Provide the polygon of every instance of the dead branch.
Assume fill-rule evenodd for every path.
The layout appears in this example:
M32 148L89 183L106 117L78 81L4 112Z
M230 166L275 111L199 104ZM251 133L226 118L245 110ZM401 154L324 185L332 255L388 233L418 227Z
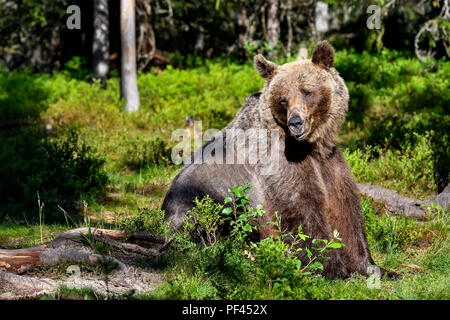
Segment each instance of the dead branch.
M0 249L0 267L7 271L19 274L38 266L47 265L56 265L66 261L85 262L92 266L97 266L105 263L105 256L94 254L79 245L83 235L89 237L89 228L78 228L60 234L53 240L34 247L21 249ZM173 240L160 236L154 235L144 231L130 232L118 230L96 229L91 229L91 237L97 241L101 241L115 248L123 249L147 256L157 257ZM119 270L124 268L124 264L116 259L109 257L107 258L116 264Z
M119 230L77 228L60 234L53 240L34 247L19 249L0 249L0 299L35 298L44 295L55 294L61 285L81 288L85 287L94 289L103 295L116 294L121 294L128 292L144 292L161 280L159 275L146 272L137 268L136 261L143 261L149 257L155 258L175 240L143 231L131 232ZM78 275L67 278L50 279L41 275L35 276L33 269L40 266L55 266L65 262L81 263L96 267L108 268L108 276ZM101 241L117 251L111 250L107 255L92 253L92 246Z
M440 18L446 20L450 20L450 5L448 0L444 0L441 12L437 17L426 22L422 26L419 30L415 37L414 45L415 49L415 53L417 57L421 62L425 62L425 58L432 58L436 54L430 47L427 52L420 49L420 43L422 35L428 33L432 37L434 41L438 41L440 39L444 39L444 46L446 50L446 54L450 57L446 42L445 41L448 37L447 33L443 30L441 30L437 24L437 20Z
M373 199L382 201L390 212L403 215L407 217L416 218L420 220L426 220L426 207L432 203L440 205L444 208L448 208L450 201L450 188L449 186L440 194L435 197L429 198L423 201L421 200L404 197L398 194L397 191L388 189L374 185L358 184L359 191Z

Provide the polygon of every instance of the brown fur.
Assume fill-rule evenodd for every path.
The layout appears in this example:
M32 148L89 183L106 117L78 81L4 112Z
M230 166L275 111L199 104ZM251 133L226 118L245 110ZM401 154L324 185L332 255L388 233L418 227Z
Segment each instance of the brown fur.
M324 262L324 273L328 278L347 277L354 271L365 275L368 265L374 264L367 245L356 185L342 154L335 146L335 139L348 107L348 91L343 81L333 67L334 51L326 42L320 42L315 49L312 60L300 60L280 66L266 60L261 55L255 56L255 69L267 80L261 93L248 97L240 111L226 129L237 128L241 129L258 128L279 130L280 137L283 147L280 151L280 162L277 170L271 175L261 175L261 166L247 164L191 164L184 167L174 180L164 201L163 208L166 212L166 219L171 220L174 228L181 227L183 217L192 206L192 199L208 194L221 203L227 195L228 188L248 181L252 184L251 195L252 205L262 204L267 213L260 221L259 236L263 238L275 233L272 226L267 226L266 222L272 219L272 213L277 210L282 216L284 229L295 232L300 224L304 232L314 238L331 239L335 228L339 231L345 247L332 251L330 258ZM288 120L296 116L304 120L301 137L291 132L288 125ZM196 152L202 152L207 144Z

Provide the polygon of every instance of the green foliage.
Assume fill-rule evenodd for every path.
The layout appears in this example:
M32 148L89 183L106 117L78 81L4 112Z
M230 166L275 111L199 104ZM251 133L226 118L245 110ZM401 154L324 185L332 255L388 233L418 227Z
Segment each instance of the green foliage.
M348 149L344 151L347 160L352 168L354 174L359 182L380 185L406 193L421 194L423 190L434 190L436 186L435 182L429 178L434 176L436 169L436 156L431 144L432 136L432 132L428 132L423 136L413 133L414 138L408 138L399 150L389 147L389 140L386 140L385 146L367 147L363 150L359 148L352 152Z
M197 197L194 201L195 207L188 211L185 217L185 229L191 234L196 233L199 237L205 247L210 246L214 246L217 240L218 227L223 223L223 219L221 219L221 215L223 207L222 205L215 203L208 195L200 200Z
M137 214L131 216L122 214L121 218L117 219L116 224L116 228L118 229L130 231L147 231L153 234L161 235L165 235L169 230L170 222L164 221L164 211L159 209L140 208Z
M448 137L450 119L449 114L445 111L450 103L450 81L448 77L450 63L443 61L439 61L423 63L400 52L384 49L379 55L372 55L367 52L357 54L350 50L337 51L336 67L346 82L350 92L350 106L347 122L344 127L343 142L354 151L358 148L365 148L369 145L383 149L382 153L391 152L394 157L401 156L405 161L407 157L413 157L408 153L414 149L415 156L426 149L426 157L433 156L432 170L429 161L425 167L425 176L434 177L434 185L424 184L416 189L437 189L441 190L447 185L449 173L448 169L450 165L450 145ZM391 180L401 180L404 176L390 171ZM392 162L387 162L383 166L388 172ZM407 191L409 187L401 186L399 191ZM428 139L425 147L423 139Z
M151 113L152 123L158 124L163 123L169 128L176 128L185 127L185 116L194 116L196 120L203 120L203 130L211 128L220 129L230 121L246 96L259 90L264 81L255 73L250 65L242 66L217 60L207 60L202 66L188 70L175 69L169 66L166 70L143 74L139 77L138 82L142 102L142 111Z
M405 248L405 246L414 244L424 235L414 225L411 220L403 216L390 216L376 217L377 213L371 206L371 200L361 200L362 212L365 219L367 237L369 242L383 252L389 252L401 250Z
M225 199L226 208L214 203L208 195L201 200L196 199L194 208L190 210L184 224L184 231L176 236L178 244L176 248L183 251L187 258L192 260L196 270L191 270L196 277L206 274L210 281L208 285L212 285L215 289L215 296L226 299L247 299L266 290L270 291L272 295L279 298L288 297L294 294L292 288L299 285L302 281L302 277L323 270L322 262L332 250L342 247L337 230L332 239L313 239L311 248L305 247L305 240L310 237L303 233L300 225L296 233L282 231L281 224L281 216L275 213L276 222L272 223L277 227L278 237L268 237L259 242L251 242L250 234L258 228L256 224L257 218L266 213L259 204L255 210L250 204L250 197L248 193L251 187L248 183L228 189L232 196ZM230 236L224 238L216 238L217 226L225 221L231 226ZM298 254L306 249L307 263L303 266ZM202 250L195 244L199 235L202 240ZM170 292L174 291L173 285L180 282L175 278L170 285ZM210 235L204 241L202 234ZM184 292L181 283L178 288ZM219 216L222 211L225 217Z
M255 209L250 206L250 194L247 194L251 188L250 184L248 182L246 186L238 186L230 188L228 191L234 198L229 197L225 198L224 202L225 204L230 203L232 207L227 207L223 209L223 214L227 216L224 221L230 221L230 225L232 228L230 235L235 238L238 243L242 243L252 232L257 230L256 222L257 218L265 214L262 205L258 205Z
M1 204L0 212L13 216L19 213L7 208L11 202L16 202L27 208L34 208L36 201L36 192L39 191L42 202L46 204L46 208L50 209L59 200L77 200L85 193L103 193L109 180L103 169L105 160L97 157L93 149L80 140L76 131L71 131L67 137L62 141L53 140L44 136L41 132L37 132L33 130L26 130L20 135L4 138L0 146L0 191L7 201Z
M87 62L85 57L75 56L73 56L70 60L65 63L64 64L64 68L61 73L75 79L82 80L88 80L90 76L90 72L89 71L86 67L87 67Z
M0 127L7 124L18 124L35 119L47 108L47 100L50 94L44 83L44 77L33 75L27 70L20 72L15 70L10 72L0 72Z
M111 250L111 246L106 243L101 241L97 241L92 249L94 253L106 256L107 255L109 254Z
M310 275L323 269L322 261L330 258L326 255L333 249L337 249L343 247L338 231L334 229L333 238L329 240L325 239L312 239L311 244L315 246L307 247L305 240L311 237L302 232L302 226L299 225L296 233L283 231L281 226L282 218L277 212L274 213L276 221L268 223L276 226L277 237L270 236L262 240L258 243L251 243L254 260L257 266L258 280L272 288L280 291L276 294L283 298L284 294L291 295L293 292L292 288L301 283L302 276ZM299 257L302 251L306 251L306 264L303 265Z
M166 142L158 138L148 140L138 137L135 139L130 139L127 149L123 157L123 162L125 166L132 170L136 170L148 167L148 166L157 165L167 166L170 162L171 151Z

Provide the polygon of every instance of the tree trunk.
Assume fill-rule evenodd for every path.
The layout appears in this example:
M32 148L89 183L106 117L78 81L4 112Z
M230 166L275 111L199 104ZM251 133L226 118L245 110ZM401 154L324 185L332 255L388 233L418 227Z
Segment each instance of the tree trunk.
M94 0L94 24L93 47L93 78L101 79L102 83L106 84L106 80L109 70L109 29L108 18L109 14L108 7L108 0Z
M291 56L292 47L293 37L292 18L292 0L287 0L287 14L286 18L287 18L288 31L288 35L287 50L286 48L287 53L287 57L290 58Z
M328 8L328 4L324 2L320 1L316 3L315 12L315 28L318 34L319 35L320 35L327 32L329 28L328 22L329 18Z
M138 27L136 30L137 32L136 39L137 37L137 52L136 56L137 62L137 70L145 70L151 61L154 57L156 52L155 35L152 27L150 18L152 13L151 8L150 2L145 0L136 0L136 23Z
M122 96L126 101L125 109L130 112L133 112L138 110L140 103L139 95L137 86L136 69L136 50L135 27L135 0L121 0L121 50L122 54L121 59L122 59L121 66L121 90Z
M100 229L92 228L90 234L88 228L78 228L59 234L54 240L34 247L21 249L0 249L0 267L9 272L18 273L22 273L35 267L45 265L56 265L65 261L82 261L92 265L102 264L102 256L83 251L77 250L72 244L75 242L81 242L85 239L91 237L92 242L100 241L120 250L122 249L146 256L150 256L157 257L173 240L162 236L154 235L144 231L130 232L119 230ZM123 263L118 263L119 268L122 268Z
M280 38L280 23L278 15L278 7L279 5L278 0L270 0L269 5L267 23L267 38L268 44L272 49L276 49L278 42ZM275 51L269 56L275 57Z

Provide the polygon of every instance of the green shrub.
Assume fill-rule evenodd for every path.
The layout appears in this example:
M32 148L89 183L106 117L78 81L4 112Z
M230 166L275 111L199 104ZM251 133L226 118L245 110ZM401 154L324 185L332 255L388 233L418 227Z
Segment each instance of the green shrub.
M184 251L186 256L195 267L195 274L206 274L218 297L225 299L248 299L256 296L268 294L272 297L283 298L294 296L293 288L300 285L303 277L323 269L322 261L328 258L327 254L332 250L342 247L338 233L335 231L332 239L312 239L312 247L304 247L305 240L310 237L303 233L300 225L296 233L282 231L281 216L275 213L276 222L271 223L277 227L278 237L270 237L258 242L251 241L250 235L257 230L256 219L265 213L260 205L255 209L250 206L250 198L248 192L252 186L247 184L230 188L229 192L231 196L225 199L226 208L214 203L208 195L201 200L195 199L196 206L189 212L189 216L185 220L184 231L175 236L178 240L176 248ZM201 249L196 245L198 233L192 232L196 227L205 234L208 229L210 234L215 234L218 224L228 221L231 228L230 235L224 238L214 238L210 241L203 240ZM299 258L299 253L305 249L307 262L304 266ZM221 210L226 217L220 217Z
M161 165L166 166L170 163L171 151L166 142L158 138L148 140L137 137L136 139L130 140L128 144L122 160L125 166L126 166L130 169L135 170L146 168L153 165Z
M371 200L361 200L362 212L365 219L366 232L369 243L383 252L394 252L402 249L407 245L413 244L424 235L419 230L418 231L410 219L402 216L377 216L377 212L371 207Z
M374 97L373 93L368 86L363 84L357 83L351 81L347 81L346 84L348 88L350 96L349 107L347 118L348 119L354 122L361 122L367 110L373 103Z
M196 233L203 243L204 247L210 246L214 246L217 240L218 231L219 227L223 222L221 215L223 207L222 205L215 203L208 195L200 200L197 197L194 201L195 206L187 212L184 223L190 234Z
M255 231L257 231L257 218L265 214L262 205L258 205L256 209L250 206L250 194L248 193L251 187L249 183L244 186L240 185L233 187L228 190L232 197L226 197L224 201L225 204L231 204L231 206L224 208L222 212L226 216L225 221L230 221L230 225L232 229L230 235L235 238L237 243L242 243Z
M64 69L62 70L62 74L66 75L73 78L80 80L88 80L91 74L87 68L87 59L84 57L77 56L73 56L70 60L65 63L64 64Z
M32 75L26 70L22 72L14 70L10 72L0 72L0 126L7 124L20 124L37 118L48 106L48 99L50 94L48 86L45 83L45 76L40 76Z
M0 145L0 192L6 201L1 203L0 212L12 216L19 214L23 218L21 210L35 208L37 199L37 192L39 192L41 201L45 203L47 210L61 200L79 200L83 193L101 194L105 192L105 188L109 180L103 168L105 160L96 156L93 149L80 140L76 131L71 131L66 139L61 141L53 140L47 137L41 132L30 129L23 131L21 135L5 138ZM11 204L19 207L16 212L12 211Z
M153 234L159 235L163 235L167 234L170 226L170 222L164 221L164 211L159 209L140 208L136 215L131 216L122 214L122 217L116 221L116 228L123 230L132 231L147 231Z
M444 60L424 63L404 53L383 49L380 55L375 55L365 52L358 54L351 50L337 51L336 67L346 82L350 93L350 106L346 125L344 126L343 143L353 151L357 148L364 148L368 145L385 149L389 147L396 156L409 144L408 148L421 149L421 139L417 139L416 135L425 137L430 134L430 146L426 148L433 151L434 163L434 173L424 175L434 178L433 185L423 184L412 192L432 194L435 190L440 191L447 185L449 177L450 155L450 147L448 136L450 129L450 114L446 111L450 102L450 81L448 77L450 63ZM399 179L391 177L390 180Z
M413 138L408 137L403 144L400 150L390 147L388 139L383 147L379 146L373 147L366 147L365 150L357 149L353 152L348 149L344 151L347 160L358 182L380 185L395 190L408 196L419 196L423 197L430 194L436 187L433 177L436 170L436 156L431 144L432 134L431 132L421 136L417 134L413 134Z

